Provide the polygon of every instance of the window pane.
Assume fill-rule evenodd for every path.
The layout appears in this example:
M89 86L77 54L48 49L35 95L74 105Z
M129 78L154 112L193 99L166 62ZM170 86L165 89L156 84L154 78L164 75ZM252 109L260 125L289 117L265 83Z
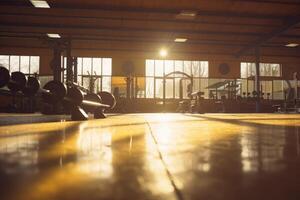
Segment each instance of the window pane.
M154 76L154 60L146 60L146 76Z
M97 73L95 74L97 75L101 75L101 58L93 58L93 74Z
M240 68L241 74L241 78L247 78L248 77L247 74L247 64L242 62Z
M103 63L102 63L103 65L102 72L103 74L101 75L111 75L112 73L112 59L110 58L103 58Z
M281 80L277 80L273 81L273 87L274 87L273 91L274 91L273 95L273 99L278 100L283 100L284 98L283 83L283 81Z
M83 58L82 62L83 64L82 68L83 66L83 73L84 75L88 75L91 74L91 58Z
M175 90L175 98L180 98L180 79L182 78L175 78L175 84L174 82L175 86L174 84Z
M39 71L39 56L31 56L30 59L30 73L32 74L37 73L38 75Z
M200 62L198 61L192 61L192 75L195 77L199 77L200 73Z
M111 77L103 77L102 80L102 91L112 92L111 91Z
M94 93L99 93L97 92L101 91L101 80L103 79L99 78L95 80L94 85Z
M155 79L155 98L163 98L163 79L159 78L160 79Z
M281 76L281 65L279 64L271 64L272 72L272 76L279 77Z
M166 60L165 63L165 74L168 74L174 71L174 62L171 60Z
M9 56L4 55L0 55L0 65L1 65L6 68L9 69Z
M208 68L209 66L208 63L209 65L208 61L200 61L200 77L208 77Z
M154 96L154 78L146 78L146 98L153 98Z
M184 61L184 72L189 75L191 75L191 61Z
M12 72L16 71L20 71L20 56L10 56L10 71Z
M82 58L78 57L77 60L77 71L78 69L77 73L78 75L82 75L83 73L82 69L83 71L82 66Z
M183 61L175 61L175 71L183 72ZM176 77L181 77L184 75L179 74L175 74Z
M173 95L173 88L174 86L173 79L166 79L166 88L165 86L166 90L166 98L174 98Z
M20 71L26 74L29 74L29 56L21 56Z
M163 76L164 68L163 70L164 65L162 60L155 60L155 76L159 76L162 77Z
M82 86L88 89L90 88L90 79L87 77L83 77L82 81L83 79Z

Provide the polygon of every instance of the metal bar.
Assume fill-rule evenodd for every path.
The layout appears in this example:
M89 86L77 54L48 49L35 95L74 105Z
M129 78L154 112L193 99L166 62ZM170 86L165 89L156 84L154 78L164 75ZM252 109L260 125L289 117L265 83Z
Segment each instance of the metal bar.
M259 47L256 47L255 50L255 59L256 57L255 64L256 69L255 80L255 85L257 94L256 103L256 112L259 113L260 111L260 56Z

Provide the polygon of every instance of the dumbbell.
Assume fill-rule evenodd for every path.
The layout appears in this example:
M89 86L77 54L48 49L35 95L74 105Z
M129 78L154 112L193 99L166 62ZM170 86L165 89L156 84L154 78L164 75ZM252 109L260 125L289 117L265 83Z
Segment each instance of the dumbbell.
M23 90L27 81L26 75L21 72L12 72L10 76L9 71L9 70L4 67L0 66L0 87L8 86L6 87L14 94L19 91Z
M87 116L86 112L88 112L94 113L94 118L97 119L101 118L105 118L104 111L106 109L111 109L115 106L116 102L115 99L111 93L105 92L100 93L102 96L95 94L91 93L85 94L84 93L80 88L76 87L70 87L69 89L68 87L68 92L66 98L64 99L72 104L71 114L72 116L72 120L82 120L87 119ZM80 109L83 108L83 110ZM103 95L103 100L102 98Z

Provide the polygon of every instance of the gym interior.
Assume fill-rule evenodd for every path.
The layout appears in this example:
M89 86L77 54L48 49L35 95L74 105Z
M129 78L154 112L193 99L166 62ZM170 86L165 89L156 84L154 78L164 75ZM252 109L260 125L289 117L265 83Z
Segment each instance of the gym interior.
M300 200L300 33L300 1L296 0L159 0L145 1L127 0L117 1L100 0L1 0L0 8L0 199L63 200L92 199L139 200L194 200L198 199L221 200L257 199Z

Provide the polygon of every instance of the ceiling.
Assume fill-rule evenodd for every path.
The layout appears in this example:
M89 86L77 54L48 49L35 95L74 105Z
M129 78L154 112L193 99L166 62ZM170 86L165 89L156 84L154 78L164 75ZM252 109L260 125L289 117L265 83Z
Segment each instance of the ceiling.
M289 43L300 43L300 0L187 0L83 0L47 0L51 9L42 9L34 8L28 0L1 0L0 5L0 46L47 47L44 41L47 37L45 33L58 33L64 38L72 38L72 46L76 49L135 51L153 52L162 46L166 47L177 53L206 54L222 54L240 56L252 54L255 47L259 46L263 55L300 57L300 47L292 48L284 47ZM198 13L194 19L187 19L179 13L184 11ZM174 38L188 38L186 43L175 43Z

